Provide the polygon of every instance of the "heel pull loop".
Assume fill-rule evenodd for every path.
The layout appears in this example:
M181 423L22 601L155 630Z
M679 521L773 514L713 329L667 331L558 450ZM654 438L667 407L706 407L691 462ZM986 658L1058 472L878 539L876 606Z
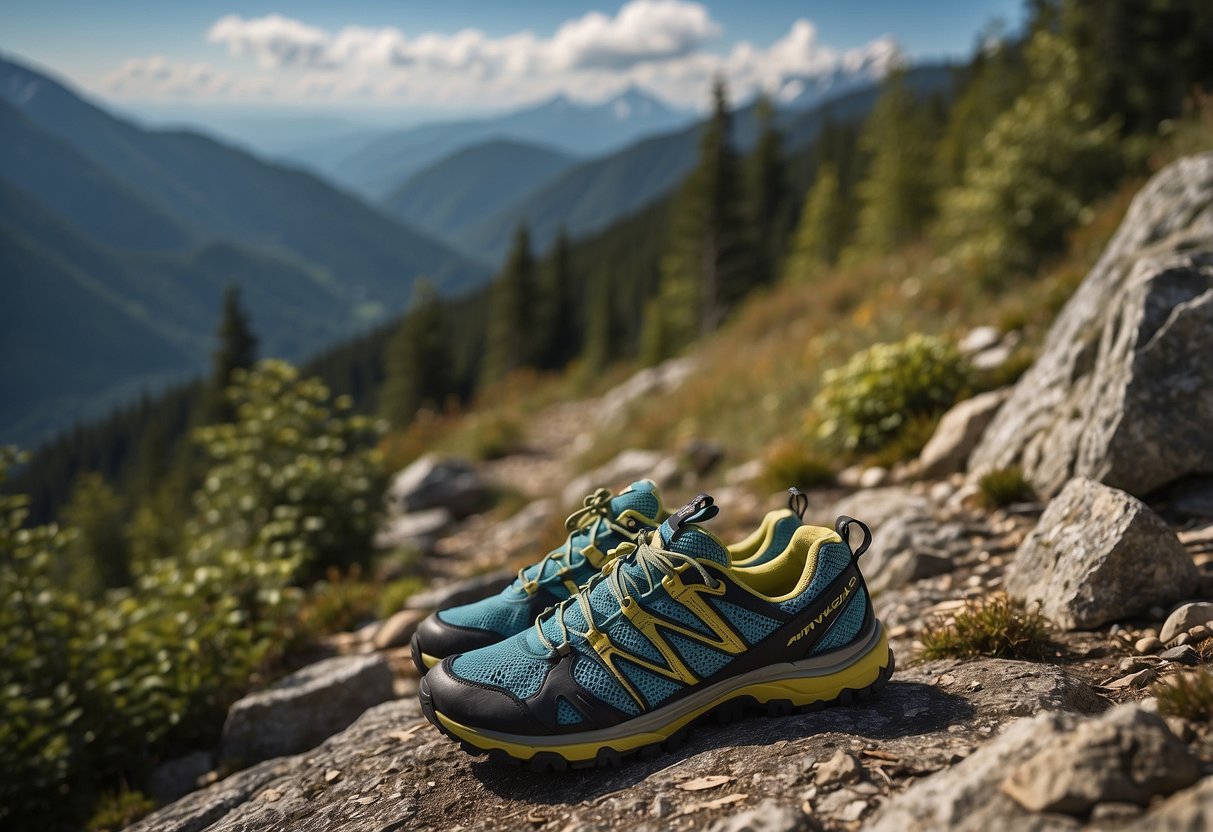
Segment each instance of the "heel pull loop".
M845 515L841 515L836 519L835 529L844 542L852 549L853 556L856 560L867 551L872 540L872 534L870 528L861 521ZM864 538L861 546L857 549L851 546L849 535L851 525L857 525L863 532Z
M803 520L809 504L809 499L807 495L798 488L794 486L788 488L789 497L788 500L788 508L794 512L800 520Z

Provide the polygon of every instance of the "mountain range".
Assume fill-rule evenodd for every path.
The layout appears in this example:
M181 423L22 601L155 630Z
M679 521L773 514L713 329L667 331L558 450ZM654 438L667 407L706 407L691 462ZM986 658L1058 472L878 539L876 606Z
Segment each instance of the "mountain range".
M677 110L637 88L628 88L618 95L597 104L584 104L561 95L531 107L494 117L438 122L386 133L378 130L362 143L348 136L337 140L348 152L334 160L330 141L293 151L292 160L311 166L334 181L370 199L380 200L402 185L413 174L451 154L496 138L549 147L569 155L586 158L610 152L645 136L684 126L696 120L694 112Z
M408 304L416 277L424 275L449 292L485 281L489 272L442 243L308 173L268 162L189 131L148 131L113 116L47 76L10 61L0 60L0 226L4 237L1 383L6 391L0 411L0 435L7 441L32 441L143 387L198 372L206 363L224 285L240 284L266 353L298 359L372 323L398 313ZM44 320L64 313L66 324Z

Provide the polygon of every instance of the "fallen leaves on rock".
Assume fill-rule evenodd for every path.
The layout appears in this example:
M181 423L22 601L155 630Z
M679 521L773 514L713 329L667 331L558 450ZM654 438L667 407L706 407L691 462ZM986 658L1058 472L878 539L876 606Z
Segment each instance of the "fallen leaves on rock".
M683 782L676 785L677 788L687 791L700 791L719 787L730 782L735 778L725 775L707 775Z
M688 815L699 811L717 809L743 801L748 798L748 794L742 793L733 793L708 801L700 802L688 805L681 810L680 815Z

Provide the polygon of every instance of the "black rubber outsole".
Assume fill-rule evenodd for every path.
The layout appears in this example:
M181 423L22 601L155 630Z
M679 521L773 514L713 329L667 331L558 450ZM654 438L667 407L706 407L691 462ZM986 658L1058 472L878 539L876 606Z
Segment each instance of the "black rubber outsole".
M517 758L500 749L485 750L469 743L446 729L436 717L428 686L424 676L418 688L422 713L444 736L457 743L464 752L474 756L486 755L490 763L526 767L537 772L622 766L630 757L651 759L665 752L673 751L685 744L693 728L701 722L714 721L718 724L727 724L757 713L775 717L815 712L837 705L851 705L869 699L885 687L895 670L895 657L890 647L888 664L871 684L859 689L846 688L835 699L796 706L789 700L771 700L763 704L750 696L742 696L727 700L701 715L664 740L622 752L606 747L599 750L594 759L571 761L553 752L538 752L528 759Z
M419 643L418 635L415 633L410 640L410 645L411 659L423 678L428 671L428 668L422 660L422 652Z

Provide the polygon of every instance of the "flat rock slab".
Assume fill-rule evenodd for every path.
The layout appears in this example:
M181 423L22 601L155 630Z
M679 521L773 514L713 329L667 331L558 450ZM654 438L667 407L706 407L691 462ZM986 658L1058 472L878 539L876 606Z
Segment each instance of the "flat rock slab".
M826 818L863 817L909 780L949 766L1019 715L1055 708L1095 710L1103 704L1088 687L1058 667L997 660L930 662L897 674L880 696L864 704L787 717L754 716L723 726L708 722L695 727L685 747L612 769L536 774L524 768L499 766L461 752L424 720L414 699L399 700L371 709L355 725L306 754L261 764L167 806L135 827L143 832L254 832L258 830L361 830L446 829L461 825L479 829L514 829L545 824L638 829L698 829L771 801L789 808L793 818L814 786L814 768L845 749L865 766L860 781L814 797L814 815ZM701 790L677 787L711 775L719 784Z
M313 747L349 726L369 708L393 698L393 676L389 663L380 654L330 658L308 666L265 689L242 698L230 708L223 728L221 747L225 758L250 763L300 752Z
M1065 629L1089 629L1122 619L1145 614L1154 606L1166 607L1189 596L1200 577L1194 562L1168 525L1145 504L1124 492L1085 478L1076 477L1050 502L1034 531L1025 539L1007 573L1006 584L1009 594L1028 603L1039 602L1043 614Z

